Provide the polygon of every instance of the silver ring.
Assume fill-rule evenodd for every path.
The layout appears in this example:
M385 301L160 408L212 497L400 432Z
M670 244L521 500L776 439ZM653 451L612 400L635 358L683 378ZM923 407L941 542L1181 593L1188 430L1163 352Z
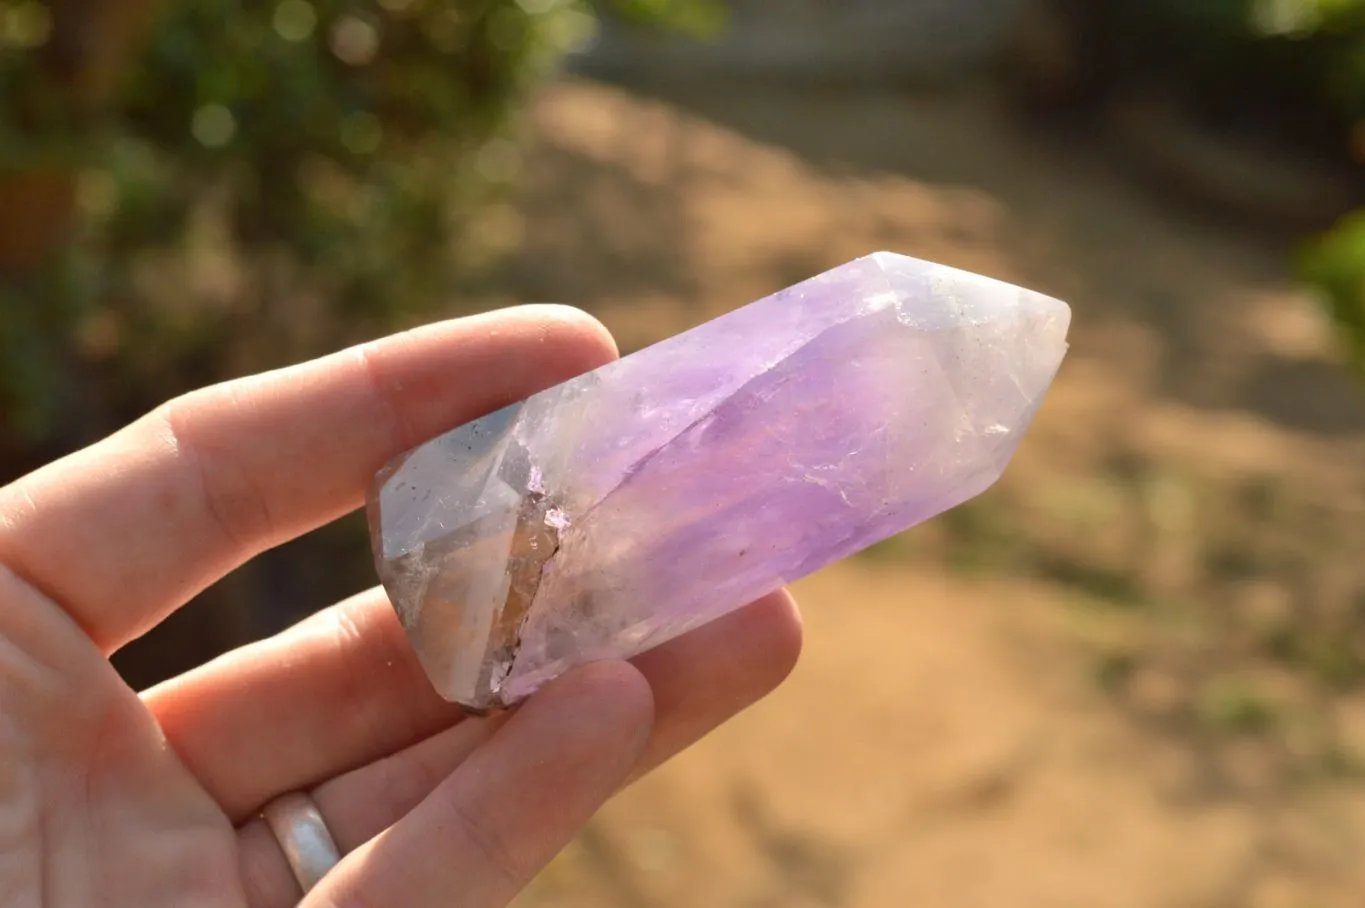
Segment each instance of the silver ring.
M313 800L305 794L295 792L281 795L264 806L261 814L277 840L297 881L305 894L309 892L340 861L341 857L334 840L319 810Z

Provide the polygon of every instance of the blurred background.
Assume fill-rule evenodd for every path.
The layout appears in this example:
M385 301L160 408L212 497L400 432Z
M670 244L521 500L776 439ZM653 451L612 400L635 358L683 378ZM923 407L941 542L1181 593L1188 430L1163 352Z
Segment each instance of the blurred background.
M871 250L892 249L1023 283L1074 304L1073 353L1005 480L978 500L799 584L809 635L804 661L780 693L614 802L521 900L529 906L1073 906L1313 908L1359 904L1365 881L1365 214L1365 0L626 0L598 5L559 0L0 0L0 481L101 436L178 391L311 356L410 324L527 301L571 302L603 318L627 352ZM373 580L362 523L349 519L237 572L117 658L129 682L142 686L279 627Z

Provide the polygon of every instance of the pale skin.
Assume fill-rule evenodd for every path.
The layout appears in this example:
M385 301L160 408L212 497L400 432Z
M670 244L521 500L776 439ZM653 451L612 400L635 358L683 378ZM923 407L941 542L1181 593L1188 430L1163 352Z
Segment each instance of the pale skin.
M124 684L107 659L236 565L359 507L369 477L389 458L435 434L613 359L617 350L604 328L582 313L558 307L524 307L422 328L281 371L225 383L175 399L115 435L0 489L0 905L27 908L193 906L205 908L351 908L506 905L613 794L772 690L795 664L802 633L793 601L782 591L632 661L586 666L552 683L511 714L471 721L437 696L423 675L382 592L373 589L319 613L299 625L139 694ZM345 857L305 898L258 811L273 796L298 789L313 794Z

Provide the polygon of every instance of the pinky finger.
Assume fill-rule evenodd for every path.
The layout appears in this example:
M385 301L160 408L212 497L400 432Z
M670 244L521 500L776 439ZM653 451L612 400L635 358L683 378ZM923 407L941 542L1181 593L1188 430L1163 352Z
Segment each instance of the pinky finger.
M555 682L531 700L405 818L347 856L303 901L304 908L348 908L379 905L402 905L417 908L457 905L467 908L506 906L568 842L624 781L642 755L651 730L654 706L649 685L636 669L625 663L604 663L586 667Z

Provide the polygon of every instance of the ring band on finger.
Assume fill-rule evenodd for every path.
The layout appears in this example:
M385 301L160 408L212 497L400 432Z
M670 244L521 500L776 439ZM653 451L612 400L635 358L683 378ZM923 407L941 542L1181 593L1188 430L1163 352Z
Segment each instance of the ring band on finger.
M261 815L280 846L297 882L306 895L341 859L340 853L316 803L308 795L298 792L291 792L279 796L262 807Z

